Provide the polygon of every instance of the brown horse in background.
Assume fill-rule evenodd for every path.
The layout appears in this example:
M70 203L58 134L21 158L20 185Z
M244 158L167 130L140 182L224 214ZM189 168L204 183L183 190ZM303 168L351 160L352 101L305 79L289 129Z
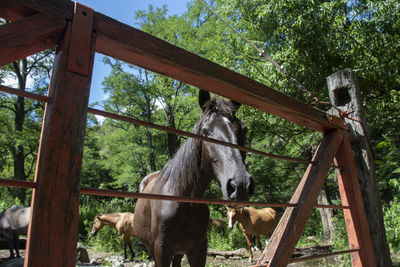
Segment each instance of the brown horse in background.
M100 214L95 216L91 232L91 235L94 236L106 225L108 225L116 229L119 235L123 236L122 237L124 248L124 260L128 259L127 258L127 246L129 247L131 254L131 261L133 261L135 254L132 247L132 243L130 237L134 237L133 224L134 218L134 214L130 212L114 212L116 213Z
M215 219L210 218L209 220L209 224L208 229L210 231L212 227L218 233L224 233L226 231L226 227L227 223L222 219L221 218Z
M261 251L262 249L262 245L260 239L260 234L265 235L269 238L272 234L279 220L277 214L275 210L271 208L256 209L252 207L233 208L227 207L228 227L229 230L232 230L236 221L242 230L249 248L249 262L253 261L253 255L251 247L251 235L254 235L256 237L257 245Z
M188 138L182 145L173 157L160 172L157 179L152 179L142 191L144 193L176 196L195 197L202 197L213 178L218 184L225 200L247 200L254 191L254 187L251 177L247 171L244 162L245 153L240 150L192 138ZM205 266L207 250L207 232L209 217L208 205L145 199L138 199L136 204L134 226L135 234L147 247L151 253L158 267L169 267L172 261L174 267L179 266L183 255L187 255L190 266L195 267ZM244 145L246 128L243 123L234 116L240 104L231 101L227 102L215 99L211 100L208 91L200 91L199 98L199 103L203 111L200 119L194 127L193 133L235 144Z

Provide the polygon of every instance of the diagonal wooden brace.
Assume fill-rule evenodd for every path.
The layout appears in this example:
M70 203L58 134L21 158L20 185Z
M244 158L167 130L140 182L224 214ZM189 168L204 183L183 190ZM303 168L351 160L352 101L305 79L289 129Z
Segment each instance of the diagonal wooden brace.
M343 210L345 219L350 249L359 248L357 252L350 253L353 267L360 266L377 266L368 223L363 202L361 191L351 146L350 140L347 132L345 131L343 140L335 158L335 163L341 167L338 171L338 182L342 205L350 205L350 210Z
M342 130L338 129L329 133L325 134L314 156L313 160L316 164L310 164L295 192L290 203L297 203L297 207L291 207L286 209L279 223L272 236L268 248L263 252L263 256L257 265L276 266L285 266L288 264L296 245L303 231L307 221L311 214L319 193L325 180L335 155L342 140L343 134Z

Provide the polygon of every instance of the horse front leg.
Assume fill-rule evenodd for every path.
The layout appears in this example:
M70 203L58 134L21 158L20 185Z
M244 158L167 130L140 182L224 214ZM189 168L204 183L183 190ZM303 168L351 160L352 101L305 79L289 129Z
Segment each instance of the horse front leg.
M9 259L11 259L15 257L14 254L14 244L15 242L14 237L11 231L4 231L3 234L4 237L7 241L8 246L10 253Z
M244 231L243 232L244 236L248 245L249 255L249 263L251 263L253 259L253 255L251 247L251 240L248 234Z
M128 245L131 253L131 257L130 261L134 261L135 254L133 248L132 247L132 243L130 242L128 242Z
M16 232L13 232L14 249L15 249L17 259L18 258L20 258L19 249L19 233L15 231Z
M127 257L127 245L124 241L123 243L124 251L124 261L126 261Z
M123 234L122 236L124 244L124 260L126 261L128 257L127 252L127 247L128 245L131 255L130 261L133 261L135 256L135 254L132 247L132 243L129 235Z
M171 262L174 255L173 255L172 251L169 250L167 245L165 245L163 241L159 240L157 240L154 245L154 255L155 266L158 267L170 267Z
M181 261L184 255L180 254L175 254L173 258L172 265L172 267L181 267Z
M207 249L208 243L207 245L207 240L206 238L202 241L190 251L187 255L188 260L191 267L204 267L206 263L207 253Z

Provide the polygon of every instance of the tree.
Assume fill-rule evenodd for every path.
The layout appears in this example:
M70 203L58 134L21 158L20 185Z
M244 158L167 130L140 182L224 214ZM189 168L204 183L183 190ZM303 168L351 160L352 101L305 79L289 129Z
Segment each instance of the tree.
M3 144L12 157L12 175L14 179L21 180L25 180L33 174L33 168L36 161L36 156L40 131L41 119L44 105L36 101L32 101L19 96L4 96L0 98L0 108L5 116L4 124L7 128L7 136L3 140ZM42 94L46 87L49 76L51 65L53 59L52 50L48 50L13 63L1 69L1 74L9 79L16 79L19 90L24 91L28 90L27 85L27 81L29 77L34 79L33 87L31 91ZM19 199L21 203L25 203L26 197L26 190L21 188L17 188L12 190L15 196Z

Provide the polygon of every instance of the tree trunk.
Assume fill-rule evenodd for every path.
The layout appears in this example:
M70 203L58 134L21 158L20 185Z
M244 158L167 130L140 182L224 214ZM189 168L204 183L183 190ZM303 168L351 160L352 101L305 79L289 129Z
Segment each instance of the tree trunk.
M322 208L318 208L319 211L322 223L323 229L323 240L328 242L332 240L333 240L334 226L332 220L333 216L332 209ZM318 197L317 202L319 204L325 205L329 205L331 204L328 198L325 188L325 186L323 186Z
M373 148L368 138L367 127L359 86L355 75L349 68L330 75L327 79L328 89L331 103L343 111L351 113L351 117L359 121L345 119L348 128L359 180L368 222L374 249L377 265L384 267L392 266L388 244L387 244L382 211L382 206L375 174L374 155ZM332 108L331 113L337 115L337 111Z
M318 210L320 215L323 228L323 239L326 243L333 240L334 226L332 221L333 215L332 209L323 208L319 208ZM327 193L325 184L324 184L318 196L317 201L318 204L326 205L330 205L331 204ZM311 146L310 151L310 155L309 159L311 160L316 151L318 147L317 144L315 144Z
M25 181L27 177L25 173L25 157L24 148L23 144L19 143L18 138L13 148L14 174L14 179L19 180L23 180ZM14 105L15 109L15 113L14 124L16 134L22 136L23 129L23 125L26 113L25 108L25 102L24 97L18 96L16 101ZM23 59L20 66L18 61L13 63L14 70L18 78L19 90L26 91L27 67L27 60ZM26 198L26 188L14 188L13 190L15 195L20 201L24 206Z
M149 153L149 164L150 162L149 170L150 168L149 173L156 171L156 162L155 158L156 158L154 151L153 141L152 134L150 130L151 129L146 128L146 133L148 141ZM152 123L151 114L151 107L150 98L146 95L145 94L146 106L146 117L148 122L151 123Z
M168 151L169 156L171 159L178 149L180 145L177 135L172 133L167 133L167 137ZM175 121L175 114L173 106L172 106L168 103L166 103L166 107L165 110L167 118L167 126L169 127L176 128Z

